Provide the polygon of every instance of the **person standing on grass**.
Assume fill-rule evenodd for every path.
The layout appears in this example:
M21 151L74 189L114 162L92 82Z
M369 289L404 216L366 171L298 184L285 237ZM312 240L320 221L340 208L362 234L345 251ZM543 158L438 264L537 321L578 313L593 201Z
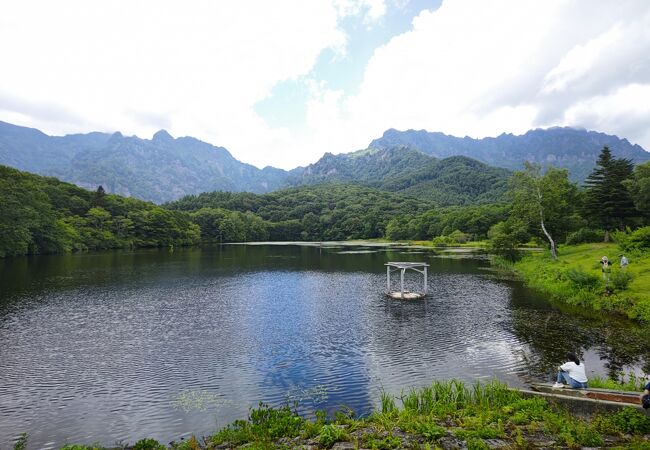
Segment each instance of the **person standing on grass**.
M611 267L612 263L610 260L608 260L607 256L603 256L600 261L601 266L602 270L602 275L608 282L609 280L609 275L611 271Z
M565 356L569 361L561 365L553 388L557 389L564 388L564 383L574 389L586 389L588 380L586 376L585 367L580 361L574 353L570 352Z
M609 272L611 267L612 263L608 258L607 256L603 256L600 261L600 262L602 268L602 272L604 273Z
M628 260L624 255L620 255L621 259L620 260L620 267L623 268L627 267L629 262L628 261Z

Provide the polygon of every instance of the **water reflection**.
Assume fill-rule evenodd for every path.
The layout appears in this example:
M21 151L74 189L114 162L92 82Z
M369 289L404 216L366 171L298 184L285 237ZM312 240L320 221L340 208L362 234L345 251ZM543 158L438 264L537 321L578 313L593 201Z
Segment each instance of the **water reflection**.
M310 413L316 408L332 411L345 404L363 415L377 402L382 388L396 394L409 387L428 384L432 379L460 378L468 381L496 377L519 387L532 378L547 378L569 348L584 355L589 370L601 373L647 369L649 342L645 329L609 319L605 322L553 306L516 282L495 278L482 259L448 258L429 252L406 252L402 249L289 246L267 245L161 251L151 250L37 257L0 260L0 449L23 430L30 433L30 443L39 448L58 447L67 441L111 444L120 439L130 442L147 435L165 442L192 433L205 434L245 414L261 400L276 405L299 400L301 412ZM430 264L429 299L405 303L384 298L385 261L425 261Z
M529 375L533 378L548 376L556 371L557 363L565 358L566 351L575 351L581 359L586 360L588 370L592 365L594 371L615 378L623 373L635 372L640 375L650 373L650 336L648 328L639 326L617 317L605 316L561 305L551 306L536 293L514 283L512 293L512 328L517 337L528 346L528 351L523 354Z

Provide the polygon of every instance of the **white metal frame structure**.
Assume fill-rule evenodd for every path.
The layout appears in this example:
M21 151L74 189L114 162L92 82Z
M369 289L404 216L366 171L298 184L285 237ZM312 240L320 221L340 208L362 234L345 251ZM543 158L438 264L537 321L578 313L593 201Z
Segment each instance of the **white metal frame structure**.
M389 262L385 264L387 271L387 285L386 294L392 298L407 299L417 299L424 298L428 292L427 268L429 264L421 262ZM424 278L423 288L423 292L404 292L404 278L405 272L410 269L422 274ZM391 272L395 271L400 271L400 292L395 292L391 291Z

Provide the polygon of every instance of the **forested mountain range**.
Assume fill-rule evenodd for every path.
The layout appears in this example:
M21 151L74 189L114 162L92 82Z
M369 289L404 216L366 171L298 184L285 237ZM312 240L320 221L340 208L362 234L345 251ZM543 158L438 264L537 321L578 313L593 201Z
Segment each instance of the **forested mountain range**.
M509 169L520 169L525 160L569 168L573 180L581 181L592 169L598 153L604 145L609 145L615 156L629 158L636 162L650 160L650 155L637 145L631 145L627 140L601 133L565 128L531 131L521 136L505 135L482 139L461 138L423 131L404 131L388 130L383 137L372 142L368 149L336 156L328 152L316 163L289 171L268 167L262 169L237 161L224 147L217 147L190 137L173 138L163 129L149 139L97 132L56 137L47 135L37 130L0 122L0 164L39 174L52 176L92 190L101 185L109 192L162 203L200 192L223 191L264 193L287 187L332 182L352 183L420 198L441 205L484 203L499 200L504 191Z
M571 180L581 183L595 166L600 151L605 145L611 149L615 157L631 159L635 164L650 160L650 154L640 146L613 135L581 129L565 127L555 127L547 129L536 129L519 136L504 133L494 138L475 139L467 137L461 138L424 130L399 131L394 129L387 130L382 137L371 142L369 148L381 149L399 146L405 146L437 158L443 158L460 155L475 159L490 165L515 170L521 170L524 161L538 163L544 166L552 166L569 169Z
M224 147L216 147L191 137L173 138L164 130L158 131L151 140L123 136L120 132L112 134L102 133L77 134L60 137L49 136L37 130L0 122L0 163L22 170L55 177L94 190L101 184L108 192L159 202L176 199L189 194L216 190L237 191L268 192L283 186L287 171L269 167L261 170L251 165L238 162Z
M398 146L389 148L369 149L346 154L334 155L328 153L316 163L292 172L287 181L291 185L314 184L326 182L353 183L401 194L430 201L439 206L471 204L501 201L510 172L505 169L493 167L470 158L459 156L437 159L405 146Z

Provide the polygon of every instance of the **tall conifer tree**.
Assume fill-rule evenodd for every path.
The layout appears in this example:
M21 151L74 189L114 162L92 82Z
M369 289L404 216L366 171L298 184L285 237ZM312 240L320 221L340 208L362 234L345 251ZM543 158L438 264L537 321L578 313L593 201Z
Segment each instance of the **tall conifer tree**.
M605 145L599 156L596 167L585 181L586 195L584 207L586 215L594 220L597 226L603 227L606 232L606 241L608 238L608 232L616 228L623 230L628 219L637 215L633 202L624 182L632 177L634 166L630 160L613 158L610 149Z

